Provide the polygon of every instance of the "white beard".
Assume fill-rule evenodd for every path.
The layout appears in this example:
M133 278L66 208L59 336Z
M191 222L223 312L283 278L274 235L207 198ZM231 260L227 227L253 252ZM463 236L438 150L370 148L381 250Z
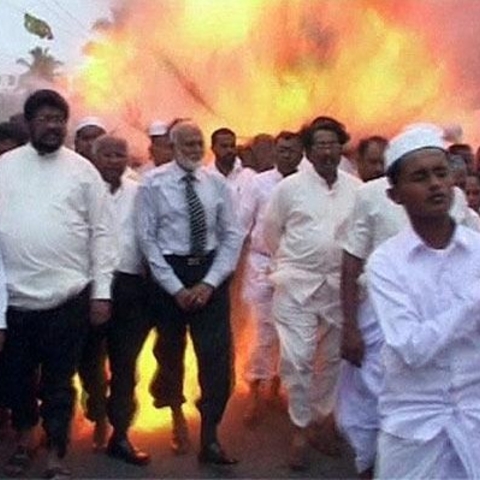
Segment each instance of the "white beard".
M183 168L184 170L189 171L194 171L200 167L202 163L201 160L197 161L193 161L185 158L177 158L176 160L179 166Z

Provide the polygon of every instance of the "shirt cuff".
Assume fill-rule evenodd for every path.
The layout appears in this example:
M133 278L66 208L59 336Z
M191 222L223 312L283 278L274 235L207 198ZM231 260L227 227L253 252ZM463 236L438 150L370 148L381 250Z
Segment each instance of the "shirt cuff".
M161 282L159 282L160 286L168 293L172 296L174 296L184 288L185 288L182 282L175 276L172 277L172 278L167 281Z
M211 286L215 289L219 286L222 280L221 276L217 273L214 271L209 271L206 276L202 279L202 282Z
M93 287L91 297L93 299L104 299L108 300L111 299L111 279L104 279L93 282Z
M365 248L363 248L349 244L342 244L342 249L352 256L362 260L366 260L368 256L368 253Z

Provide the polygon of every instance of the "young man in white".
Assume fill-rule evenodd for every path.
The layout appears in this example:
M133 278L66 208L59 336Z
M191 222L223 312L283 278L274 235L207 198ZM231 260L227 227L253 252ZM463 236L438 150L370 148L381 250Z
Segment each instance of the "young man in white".
M340 375L338 396L335 413L338 425L355 451L357 470L361 478L372 478L376 454L377 435L379 426L378 407L378 395L382 377L380 352L383 344L383 335L374 315L371 303L365 291L365 276L363 272L364 264L375 248L402 229L408 222L408 218L403 208L388 197L387 192L389 185L387 178L383 177L367 183L358 190L348 232L343 246L341 298L344 321L342 340L342 356L344 360ZM462 192L455 187L451 213L457 222L478 230L478 223L469 210ZM422 124L423 127L436 131L439 136L443 132L435 125Z
M340 361L340 345L342 317L340 307L340 274L341 250L339 242L346 229L346 223L354 204L355 191L362 182L338 169L343 145L349 138L342 124L331 118L323 117L313 122L305 131L304 142L306 153L312 167L282 181L274 191L265 216L265 239L273 257L272 280L274 284L273 312L280 343L281 366L280 371L282 381L288 390L290 418L295 428L290 451L289 464L292 469L302 469L306 467L307 427L323 423L333 409L334 395ZM321 365L314 373L314 365L320 358Z
M480 234L458 224L449 215L453 196L451 175L441 137L430 130L412 129L403 132L392 141L387 152L387 172L391 185L389 192L392 199L405 208L410 222L401 232L385 242L371 256L366 267L368 292L385 339L382 354L384 372L379 404L381 422L378 442L377 477L384 478L478 478L480 474L478 462L480 415L478 404L480 392L480 375L476 365L480 338L480 296L478 286L480 279Z

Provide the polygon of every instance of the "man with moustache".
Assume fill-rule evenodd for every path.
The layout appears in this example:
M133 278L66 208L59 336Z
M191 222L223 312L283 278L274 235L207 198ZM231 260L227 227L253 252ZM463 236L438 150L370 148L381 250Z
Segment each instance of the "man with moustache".
M7 313L8 336L5 349L7 378L12 414L12 425L18 433L17 448L5 466L8 474L22 477L29 464L33 430L41 416L48 450L46 477L51 478L59 475L68 476L69 472L63 462L69 441L69 434L75 399L73 381L82 342L89 323L99 325L107 321L110 315L110 290L116 252L106 188L99 174L89 161L63 146L70 107L63 97L53 90L38 90L29 97L24 106L24 113L30 132L30 143L3 155L0 164L0 248L3 253L8 284L9 305ZM37 399L41 399L40 412Z
M246 244L247 252L247 265L243 293L246 303L250 306L254 332L250 347L249 357L244 374L249 386L249 400L244 415L244 422L250 426L257 424L261 418L263 400L261 395L267 388L273 396L278 395L279 386L278 377L278 338L272 318L272 308L273 286L268 277L271 266L271 258L263 237L264 220L266 208L275 186L285 178L296 173L303 155L302 137L297 133L283 131L275 138L276 154L276 168L255 175L245 189L245 193L240 206L240 221L248 240Z
M389 141L383 137L375 135L360 140L357 149L357 162L358 175L361 180L365 182L371 181L384 175L385 166L384 165L385 162L384 153Z
M281 378L288 391L290 419L294 427L288 462L292 470L306 469L307 443L309 439L318 446L324 439L318 432L325 432L325 423L331 416L340 361L340 345L342 318L340 307L340 273L341 251L339 240L345 231L347 220L354 203L355 191L362 182L338 169L342 148L349 138L344 126L333 118L319 117L304 131L304 145L311 167L284 179L274 191L266 212L264 231L266 243L273 258L273 271L270 277L274 284L273 313L280 343Z
M174 161L148 174L139 190L137 214L137 232L142 250L148 262L155 283L154 302L155 316L154 321L159 334L154 350L160 369L155 400L163 399L163 406L181 406L185 399L183 395L183 381L184 373L183 356L188 328L194 347L198 364L201 396L197 403L201 418L201 449L197 459L202 463L229 465L237 462L224 452L217 438L217 430L231 392L232 381L232 343L229 314L229 277L236 266L241 246L242 237L233 208L230 191L225 181L200 166L205 150L202 132L193 122L180 122L171 129L171 138L174 148Z
M231 130L227 128L221 128L214 131L211 136L211 149L215 156L214 161L211 165L210 169L223 177L232 189L235 201L240 200L241 194L247 183L256 173L251 169L244 168L241 161L237 156L236 134Z

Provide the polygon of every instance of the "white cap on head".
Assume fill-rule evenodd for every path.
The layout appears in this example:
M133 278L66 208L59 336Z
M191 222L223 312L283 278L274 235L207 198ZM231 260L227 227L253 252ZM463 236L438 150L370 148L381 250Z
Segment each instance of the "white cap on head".
M150 124L148 130L148 134L150 137L155 136L160 136L165 135L167 134L169 129L169 125L165 122L157 120Z
M436 148L444 150L446 146L443 136L443 129L435 125L423 123L410 125L406 127L395 137L391 139L385 153L386 170L388 171L394 164L408 154L423 148Z
M79 121L79 122L76 126L74 132L76 134L83 128L89 126L94 126L102 129L107 132L107 129L104 124L101 120L100 118L92 116L88 116Z

